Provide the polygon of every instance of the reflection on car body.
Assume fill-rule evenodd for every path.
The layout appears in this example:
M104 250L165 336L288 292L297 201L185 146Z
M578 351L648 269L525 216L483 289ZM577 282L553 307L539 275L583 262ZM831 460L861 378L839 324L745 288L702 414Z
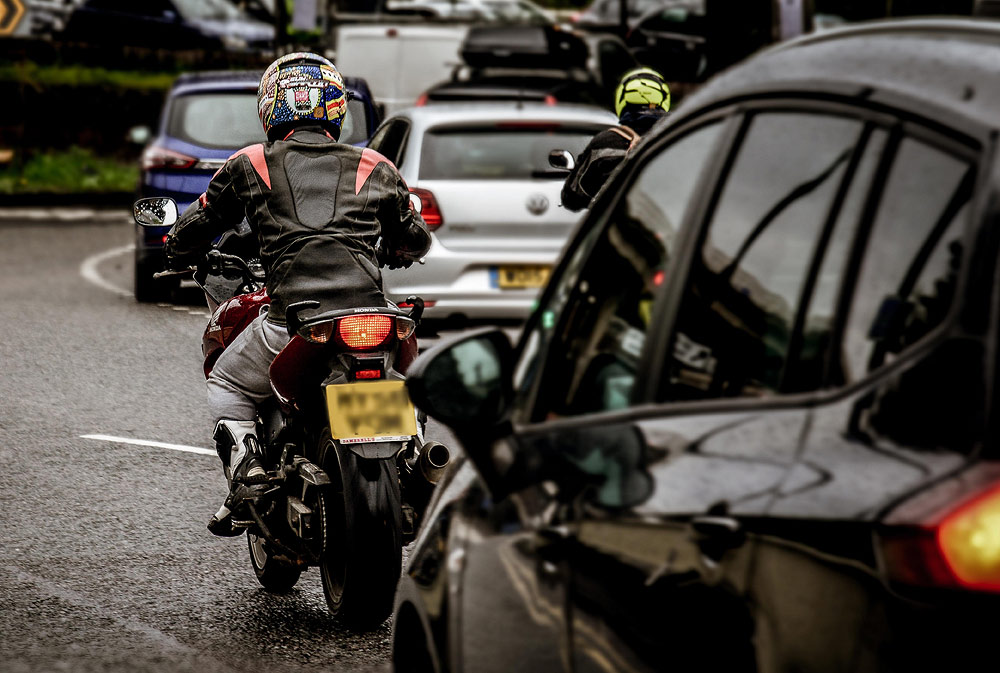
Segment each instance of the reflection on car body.
M912 21L856 26L807 37L770 50L712 80L665 124L655 128L605 187L564 254L514 350L498 330L465 334L417 358L407 382L417 405L455 430L466 449L462 486L438 497L410 559L424 574L403 573L397 596L394 651L399 670L471 670L469 664L520 670L967 670L992 659L1000 574L994 523L1000 507L1000 449L996 441L997 264L996 110L1000 96L992 65L999 56L1000 28L971 21ZM473 343L499 373L492 391L470 395L436 363ZM423 576L460 549L461 567L439 567L437 603L427 604ZM541 592L552 606L544 632L528 617ZM467 619L470 605L480 614L495 602L506 607L489 622ZM497 570L516 547L520 575ZM642 345L637 359L623 345L622 336ZM523 651L512 644L522 634L531 641Z

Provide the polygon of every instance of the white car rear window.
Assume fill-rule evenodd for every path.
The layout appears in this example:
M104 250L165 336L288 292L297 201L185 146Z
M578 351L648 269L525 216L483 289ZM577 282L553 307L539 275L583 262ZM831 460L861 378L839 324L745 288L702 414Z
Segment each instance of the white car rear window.
M520 180L534 178L565 180L565 172L554 171L548 164L548 155L553 150L567 150L575 156L579 155L596 132L604 127L577 127L558 124L513 122L485 127L440 127L432 129L425 134L421 151L419 176L421 180L440 179L476 180L489 179L511 179Z

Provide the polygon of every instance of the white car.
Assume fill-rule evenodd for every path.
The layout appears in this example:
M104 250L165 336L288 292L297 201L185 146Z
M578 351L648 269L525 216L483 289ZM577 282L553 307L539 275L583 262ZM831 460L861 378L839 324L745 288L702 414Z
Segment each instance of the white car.
M584 215L562 208L560 196L566 173L552 169L547 161L552 150L566 150L577 156L595 133L618 122L612 113L590 106L501 103L442 104L408 109L382 123L368 145L395 164L412 192L421 198L423 217L432 231L432 244L423 264L413 264L408 270L384 270L385 292L397 302L414 293L425 300L427 319L523 320L530 314L539 288L543 286L568 236Z

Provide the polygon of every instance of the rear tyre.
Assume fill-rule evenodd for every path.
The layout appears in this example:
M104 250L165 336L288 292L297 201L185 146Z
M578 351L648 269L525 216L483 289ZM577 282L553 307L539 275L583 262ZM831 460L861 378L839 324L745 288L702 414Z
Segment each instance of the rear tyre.
M398 473L393 459L369 460L361 458L349 450L337 447L326 430L321 438L319 453L320 464L332 478L333 486L320 493L324 547L319 568L328 608L348 626L362 630L376 629L391 615L395 590L401 571L402 551L401 505Z
M267 542L264 538L248 533L247 538L251 564L257 579L263 588L272 593L285 593L292 589L300 577L302 570L296 566L276 559Z

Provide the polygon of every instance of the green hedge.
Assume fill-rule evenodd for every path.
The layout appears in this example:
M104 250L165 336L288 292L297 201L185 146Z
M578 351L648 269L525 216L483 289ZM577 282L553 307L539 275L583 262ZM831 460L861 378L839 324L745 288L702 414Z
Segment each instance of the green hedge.
M139 169L136 163L101 157L97 156L89 150L74 146L65 151L47 151L24 157L10 165L0 168L0 194L34 194L51 193L55 194L109 192L126 192L135 190L139 177Z

